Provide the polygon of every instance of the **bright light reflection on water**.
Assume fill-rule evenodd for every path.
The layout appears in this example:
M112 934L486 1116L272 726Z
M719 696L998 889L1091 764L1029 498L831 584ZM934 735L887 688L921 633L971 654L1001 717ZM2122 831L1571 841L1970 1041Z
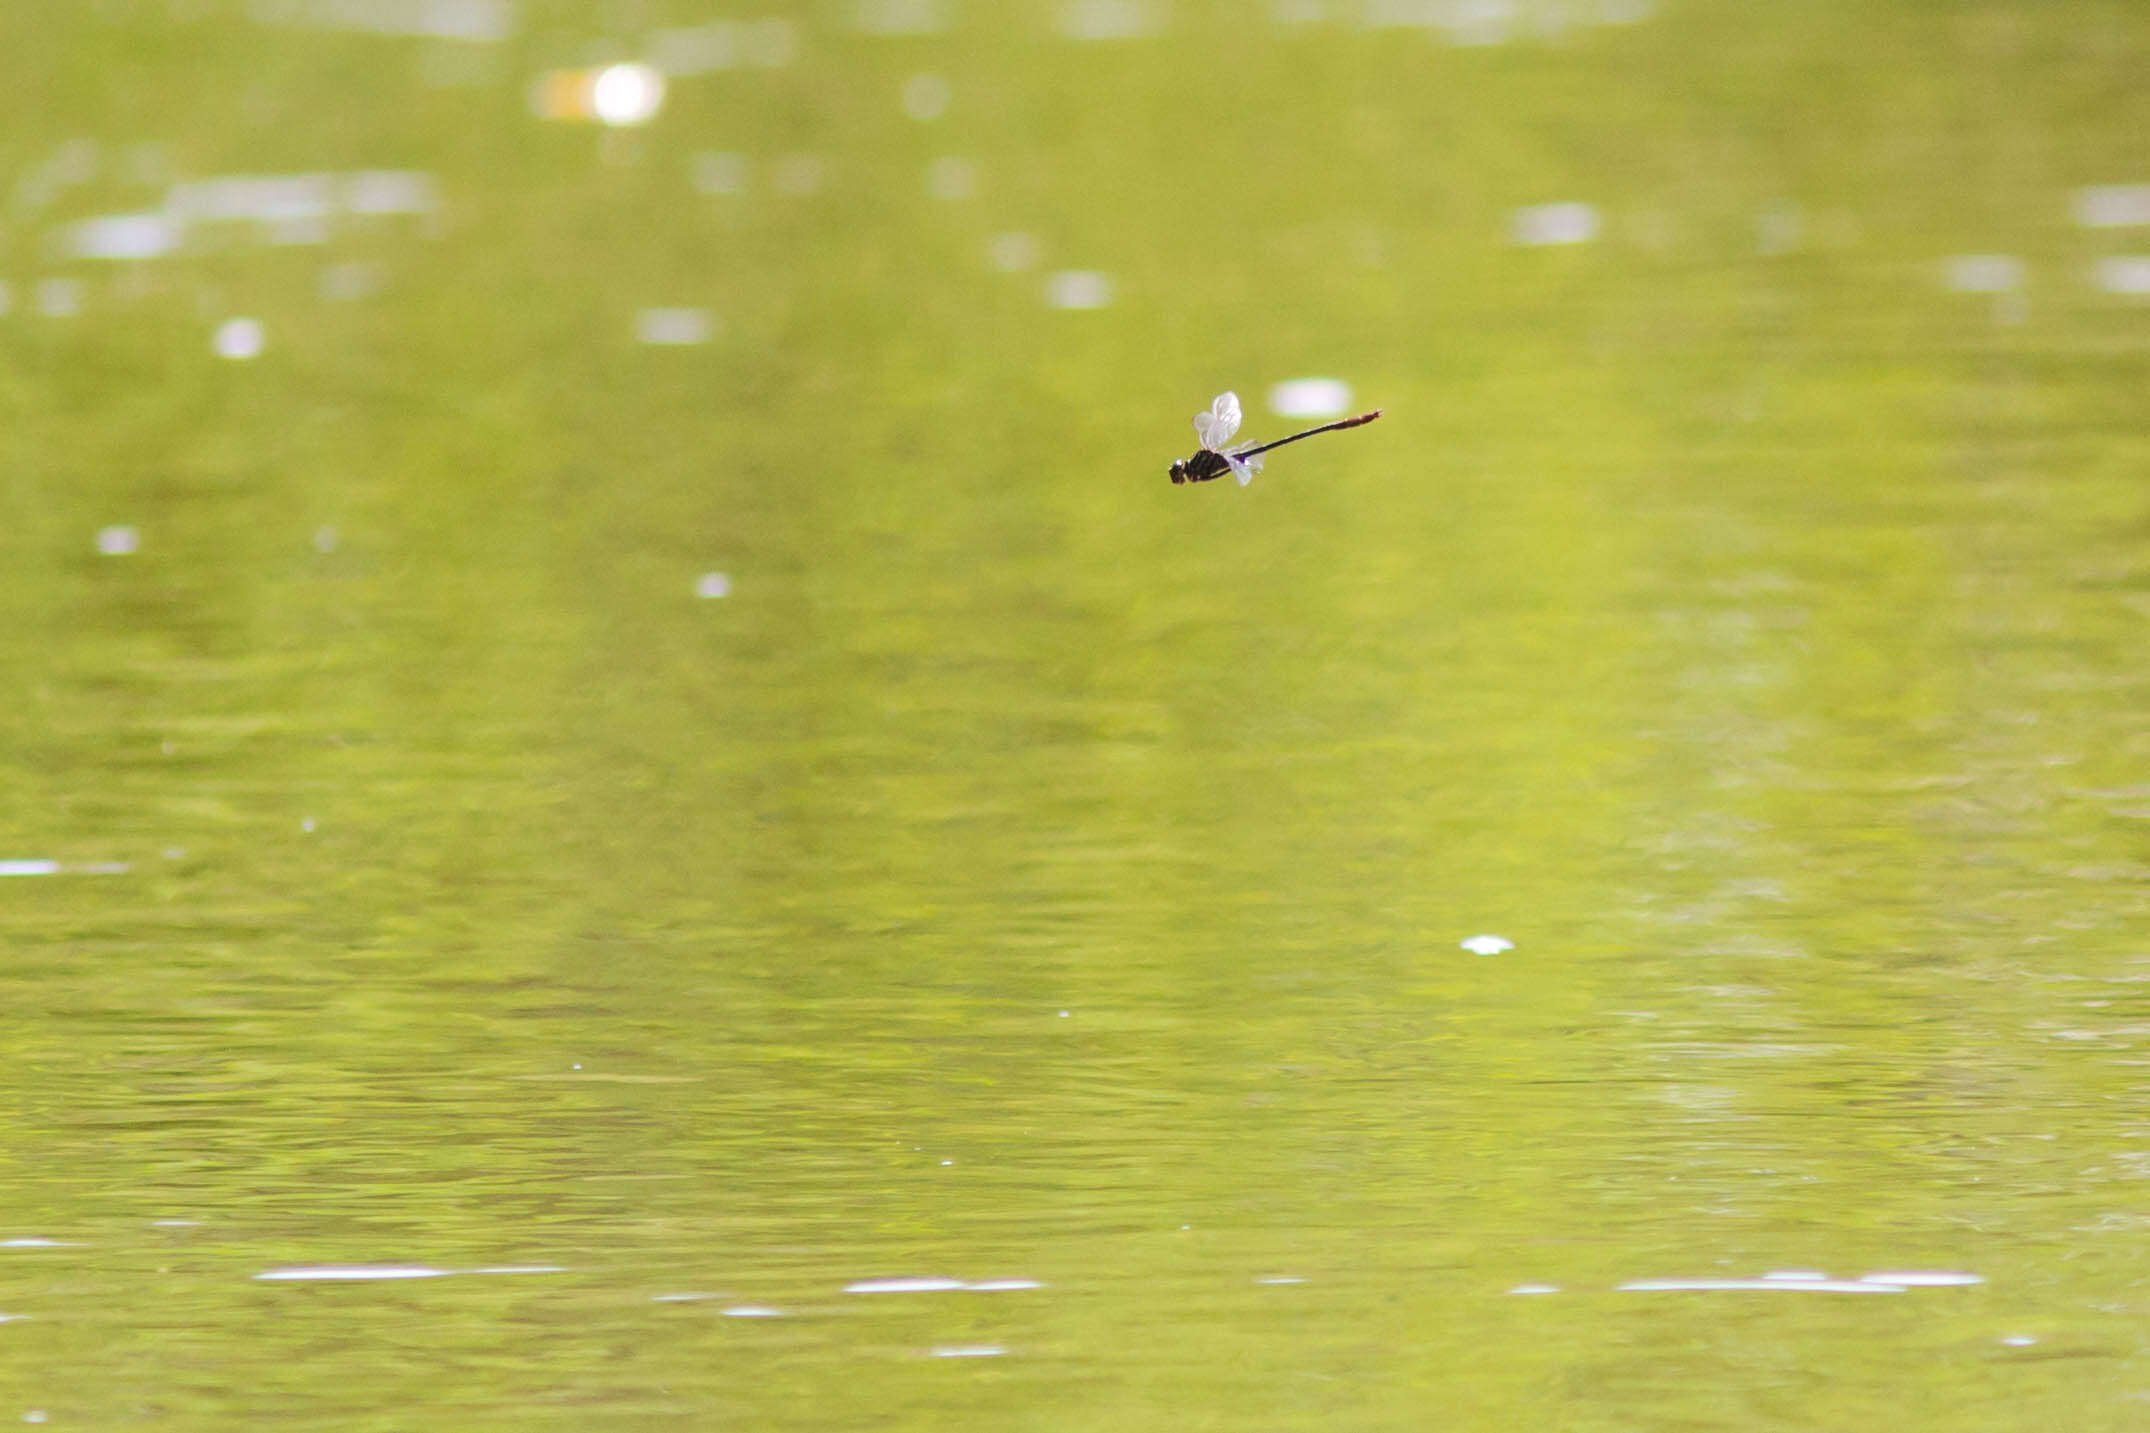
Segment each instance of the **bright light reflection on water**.
M495 43L508 39L517 29L517 0L248 0L247 14L258 23L353 31L392 36L414 36L468 42Z
M1124 41L1147 35L1159 29L1164 20L1164 9L1159 0L1059 0L1059 28L1066 37L1081 41Z
M926 189L936 198L951 201L966 200L975 197L978 189L977 166L972 160L956 156L943 156L932 161L927 168Z
M248 317L238 317L223 321L212 334L212 347L217 356L239 362L260 356L265 346L265 331L260 320Z
M937 1292L963 1289L967 1286L960 1280L935 1276L916 1276L867 1279L856 1281L845 1286L845 1292L861 1294L874 1293Z
M644 344L662 346L690 346L708 343L715 336L718 326L716 318L704 309L692 307L661 307L641 310L635 317L636 340Z
M302 1266L264 1271L253 1276L258 1280L273 1282L357 1282L439 1278L448 1276L451 1271L427 1266L405 1265L325 1265L321 1266Z
M904 112L912 118L923 122L937 119L947 111L953 93L948 81L936 73L919 73L906 80L902 89L901 101Z
M2109 293L2129 296L2150 295L2150 254L2113 256L2099 260L2096 267L2095 280L2098 287Z
M630 63L611 65L597 73L591 82L589 104L593 116L605 125L634 126L646 123L655 117L664 102L665 86L662 74L652 66Z
M1268 395L1267 405L1272 412L1287 418L1326 418L1340 416L1350 411L1353 403L1353 392L1350 385L1341 380L1329 378L1300 378L1280 382L1272 386Z
M1073 310L1090 310L1104 308L1112 302L1114 285L1109 275L1090 270L1065 270L1049 275L1046 285L1046 302L1051 308Z
M84 307L88 287L79 279L54 277L39 280L34 291L36 311L47 318L71 318L80 314Z
M867 33L883 35L925 35L938 33L950 27L952 0L852 0L851 12L854 25Z
M1564 201L1527 207L1516 211L1511 218L1511 231L1517 243L1531 246L1586 244L1599 236L1602 221L1595 206L1577 201Z

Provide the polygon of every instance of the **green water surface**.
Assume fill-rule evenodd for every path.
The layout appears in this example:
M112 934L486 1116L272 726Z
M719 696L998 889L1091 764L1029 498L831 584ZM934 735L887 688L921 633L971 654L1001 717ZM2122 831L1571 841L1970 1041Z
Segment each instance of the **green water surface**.
M2135 1429L2150 1411L2150 309L2125 279L2150 226L2083 220L2086 190L2150 184L2150 16L2133 4L1025 4L502 4L496 39L394 35L427 5L120 0L0 20L15 114L0 147L0 860L0 1032L0 1415L78 1428ZM176 183L371 170L426 177L418 211L200 220L154 257L82 257L84 219L168 210ZM1381 422L1278 452L1255 484L1170 485L1196 410L1236 387L1255 438L1288 432L1272 383L1337 376ZM533 112L542 75L678 49L688 29L727 64L674 76L652 121L620 130ZM1589 204L1587 242L1518 243L1519 210ZM648 308L700 309L707 342L638 343ZM236 316L261 323L258 357L219 357L212 337ZM1067 270L1102 276L1102 308L1048 303ZM1958 1279L1799 1289L1894 1270ZM1773 1288L1623 1287L1778 1275Z

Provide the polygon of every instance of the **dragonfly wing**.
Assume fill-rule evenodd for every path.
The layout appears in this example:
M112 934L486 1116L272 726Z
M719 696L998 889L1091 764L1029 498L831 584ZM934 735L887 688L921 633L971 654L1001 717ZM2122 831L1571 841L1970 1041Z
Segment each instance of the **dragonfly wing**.
M1234 392L1228 391L1217 396L1209 411L1195 416L1194 425L1202 446L1212 450L1221 450L1239 428L1242 416L1239 400Z
M1224 454L1225 459L1240 485L1244 486L1250 483L1254 475L1261 471L1263 459L1258 455L1243 458L1237 451Z

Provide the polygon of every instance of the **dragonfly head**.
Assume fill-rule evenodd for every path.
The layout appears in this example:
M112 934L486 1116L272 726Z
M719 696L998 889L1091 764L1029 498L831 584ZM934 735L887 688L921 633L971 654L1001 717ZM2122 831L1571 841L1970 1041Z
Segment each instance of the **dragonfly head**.
M1177 459L1170 465L1169 475L1173 484L1185 484L1189 479L1188 462L1184 459Z

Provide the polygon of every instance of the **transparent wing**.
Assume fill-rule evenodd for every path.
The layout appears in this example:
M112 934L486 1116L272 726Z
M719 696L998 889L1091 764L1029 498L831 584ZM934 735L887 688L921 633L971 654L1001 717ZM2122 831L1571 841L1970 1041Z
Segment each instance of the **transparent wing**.
M1217 396L1209 410L1194 417L1194 424L1201 446L1211 450L1221 450L1239 428L1242 416L1239 400L1234 392L1228 391Z
M1262 470L1263 458L1259 455L1242 457L1238 451L1229 451L1224 454L1227 463L1241 486L1249 484L1253 476Z

